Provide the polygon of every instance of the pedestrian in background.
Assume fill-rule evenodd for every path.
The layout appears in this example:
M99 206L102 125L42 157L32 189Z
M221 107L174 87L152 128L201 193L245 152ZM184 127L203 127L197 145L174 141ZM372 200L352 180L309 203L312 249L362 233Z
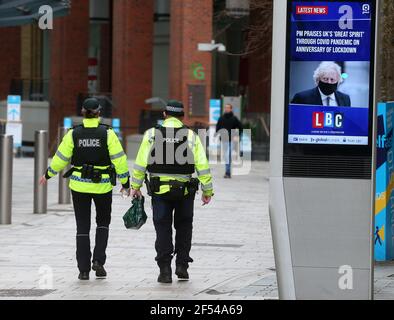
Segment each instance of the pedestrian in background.
M242 133L243 128L242 124L238 118L234 115L233 111L233 107L230 103L225 105L224 113L219 119L216 126L216 134L219 134L221 138L221 143L223 147L225 162L225 173L224 178L231 178L231 166L233 143L235 138L233 130L239 130L239 134L238 137L240 137ZM225 132L222 131L225 130Z

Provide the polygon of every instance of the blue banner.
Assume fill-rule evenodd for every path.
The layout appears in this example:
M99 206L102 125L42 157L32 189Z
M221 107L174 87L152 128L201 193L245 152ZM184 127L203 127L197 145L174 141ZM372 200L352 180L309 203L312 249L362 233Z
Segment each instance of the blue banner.
M364 108L334 107L328 107L304 105L290 105L289 114L289 134L320 135L353 136L368 136L368 109Z
M371 37L370 38L371 26L371 3L366 0L363 4L352 2L297 2L293 3L291 25L291 59L294 61L321 61L325 60L334 61L369 61L370 57Z
M375 261L386 261L394 259L394 240L393 236L394 224L394 173L394 157L393 140L394 118L394 103L378 103L378 122L377 153L376 176L375 214L375 231L374 235L375 253Z

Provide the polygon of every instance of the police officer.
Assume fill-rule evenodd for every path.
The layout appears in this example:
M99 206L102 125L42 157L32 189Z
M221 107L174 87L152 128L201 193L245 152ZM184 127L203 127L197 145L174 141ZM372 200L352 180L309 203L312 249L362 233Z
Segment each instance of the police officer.
M111 218L112 190L118 176L122 185L122 192L130 195L129 173L126 156L115 132L108 126L101 124L99 118L101 106L96 98L88 98L83 102L82 113L84 117L83 124L75 127L65 135L52 161L45 174L41 179L39 183L44 184L52 177L63 170L71 160L72 168L63 176L70 177L70 183L77 227L76 244L77 248L76 255L78 266L80 273L79 280L89 280L89 273L91 269L91 262L97 277L106 277L107 273L104 267L106 260L106 251ZM93 199L96 207L96 221L97 225L93 261L91 257L90 239L89 235L91 224L91 203Z
M176 268L175 273L179 280L189 280L188 267L193 260L189 254L191 248L194 198L200 182L201 184L203 205L208 204L213 196L212 178L206 154L200 139L193 131L184 126L182 119L184 115L183 103L176 101L169 101L163 114L165 119L162 125L148 130L145 134L136 159L132 177L132 197L138 197L142 196L140 189L144 181L147 183L148 191L152 196L153 220L156 232L155 248L157 253L156 260L160 270L158 282L165 283L172 283L171 260L176 254ZM172 227L173 219L176 232L174 249L172 238ZM199 179L191 177L196 170ZM146 172L151 175L148 181Z

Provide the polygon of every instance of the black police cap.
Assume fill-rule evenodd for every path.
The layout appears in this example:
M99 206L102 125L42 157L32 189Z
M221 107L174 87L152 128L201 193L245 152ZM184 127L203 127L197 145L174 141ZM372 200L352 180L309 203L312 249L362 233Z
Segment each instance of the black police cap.
M175 100L171 100L167 102L167 104L165 110L167 114L177 116L183 116L184 114L184 107L182 103L182 102Z
M101 109L100 103L99 103L98 99L94 98L89 98L85 99L82 105L82 107L86 110L88 110L97 111Z

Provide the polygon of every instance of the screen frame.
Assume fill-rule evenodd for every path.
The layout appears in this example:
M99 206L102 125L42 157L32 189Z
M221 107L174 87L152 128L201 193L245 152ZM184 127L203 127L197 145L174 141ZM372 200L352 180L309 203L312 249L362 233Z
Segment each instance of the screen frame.
M293 2L310 2L318 5L322 2L331 2L326 0L287 0L286 27L287 36L286 37L286 55L285 78L285 94L284 105L285 109L284 116L284 137L283 156L322 156L353 157L355 156L372 158L373 150L373 136L375 105L374 107L375 95L375 70L376 66L375 55L376 31L376 13L377 5L376 0L370 0L372 9L371 10L370 55L370 65L369 86L370 94L369 98L368 145L343 145L321 144L293 144L288 142L289 138L289 109L290 99L289 95L290 79L291 51L291 32L292 25L291 20L292 8ZM347 3L351 2L358 3L362 3L366 1L354 0L334 0L333 2L342 2Z

